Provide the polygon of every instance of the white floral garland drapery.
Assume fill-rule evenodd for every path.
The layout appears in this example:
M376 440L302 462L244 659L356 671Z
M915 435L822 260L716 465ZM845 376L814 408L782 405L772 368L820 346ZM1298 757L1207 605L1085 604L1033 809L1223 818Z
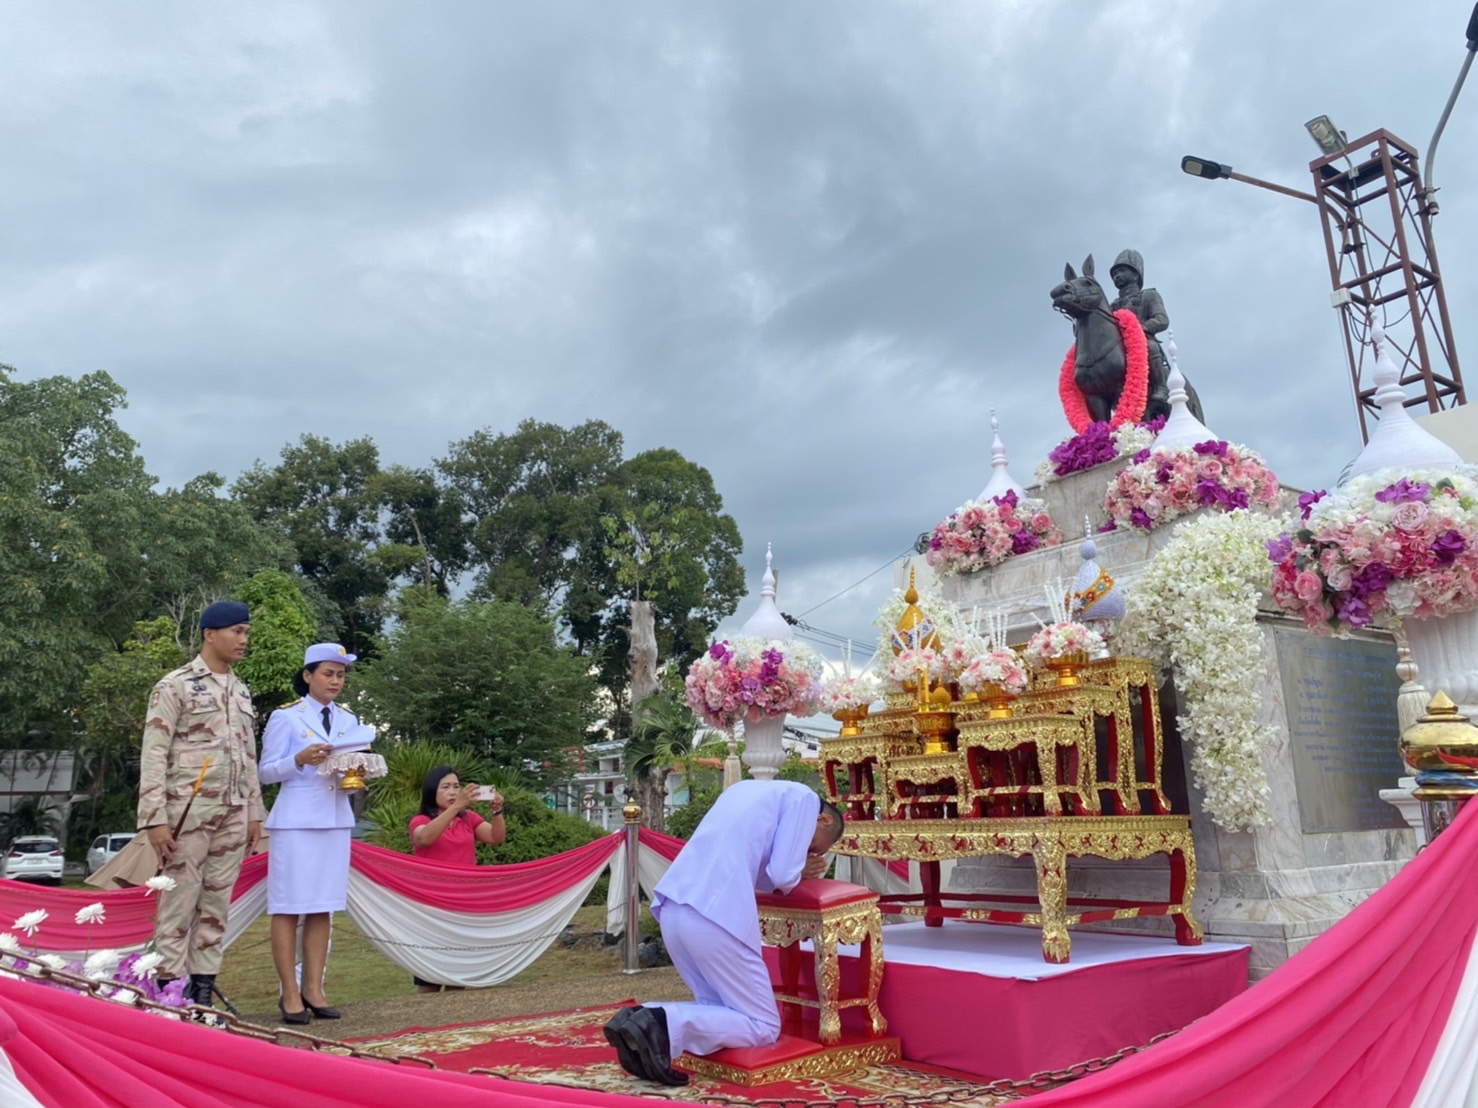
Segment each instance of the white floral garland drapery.
M1229 514L1209 513L1181 524L1129 592L1128 609L1116 646L1117 653L1142 656L1173 669L1182 703L1178 717L1181 733L1194 747L1190 763L1195 782L1205 792L1204 810L1220 828L1240 830L1269 823L1268 784L1262 756L1277 730L1261 721L1262 633L1256 621L1260 599L1270 580L1266 542L1279 534L1279 519L1240 509Z

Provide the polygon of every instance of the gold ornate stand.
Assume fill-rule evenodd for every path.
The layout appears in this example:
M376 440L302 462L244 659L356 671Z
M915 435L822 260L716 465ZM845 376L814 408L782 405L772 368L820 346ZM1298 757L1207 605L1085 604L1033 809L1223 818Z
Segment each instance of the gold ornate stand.
M787 897L759 895L758 900L762 942L779 947L781 982L775 997L781 1003L782 1027L791 1033L799 1032L802 1007L819 1010L819 1040L827 1046L841 1041L840 1010L850 1007L864 1007L871 1035L882 1036L888 1028L877 1003L884 970L883 943L879 898L875 893L833 907L809 908L795 906ZM842 998L837 946L860 944L865 977L863 995ZM798 984L800 957L799 942L813 942L817 998L801 997Z
M986 701L955 701L954 749L925 753L918 738L912 697L891 696L886 710L867 717L858 734L822 742L823 773L833 799L847 814L846 830L836 848L839 853L887 860L907 859L921 862L922 895L881 898L882 911L923 917L927 925L938 926L947 918L1040 926L1044 959L1053 963L1069 960L1071 925L1158 915L1173 917L1178 944L1199 945L1203 934L1191 910L1196 868L1189 817L1173 813L1161 783L1163 752L1154 668L1144 659L1116 658L1076 666L1077 684L1063 685L1047 673L1013 703L1011 716L1000 716ZM1109 860L1137 860L1164 853L1170 862L1167 899L1150 901L1068 898L1067 867L1072 858L1092 856ZM983 855L1032 856L1038 893L1035 898L998 894L946 894L940 891L939 861Z

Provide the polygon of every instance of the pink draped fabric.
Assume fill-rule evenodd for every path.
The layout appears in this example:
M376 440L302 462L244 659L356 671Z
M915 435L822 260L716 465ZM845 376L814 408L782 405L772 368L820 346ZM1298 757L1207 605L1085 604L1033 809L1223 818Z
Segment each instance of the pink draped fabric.
M539 1086L295 1050L165 1018L37 984L0 978L0 1046L23 1085L47 1108L329 1108L404 1108L408 1105L483 1104L522 1108L650 1105L650 1100L551 1086Z
M480 913L505 912L541 903L607 864L622 839L617 832L565 853L530 862L495 866L464 866L427 860L356 842L351 851L351 867L378 886L425 906L446 911Z
M1176 1036L1097 1075L1031 1100L1032 1108L1138 1108L1156 1104L1203 1108L1339 1108L1411 1104L1449 1019L1478 925L1478 804L1469 803L1457 821L1394 878L1323 935L1257 985Z
M148 942L153 934L153 920L157 907L157 896L141 887L117 890L51 888L0 878L0 931L14 931L14 920L36 909L44 909L48 915L33 937L15 933L22 946L43 951L73 951L129 948ZM232 893L233 902L266 879L266 854L247 859ZM84 905L103 903L106 914L103 923L77 924L74 916Z
M645 828L639 828L639 842L641 846L649 849L662 858L670 862L676 858L678 853L685 844L685 840L668 835Z

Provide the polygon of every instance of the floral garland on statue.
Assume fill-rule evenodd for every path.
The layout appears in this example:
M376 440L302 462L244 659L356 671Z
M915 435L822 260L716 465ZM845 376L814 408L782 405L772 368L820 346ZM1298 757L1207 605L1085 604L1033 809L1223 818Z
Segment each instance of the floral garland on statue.
M1367 626L1383 617L1427 619L1478 609L1478 483L1470 474L1450 471L1420 471L1399 475L1389 470L1355 478L1331 495L1320 491L1299 497L1302 526L1291 534L1284 532L1267 544L1268 557L1274 564L1271 594L1282 610L1301 617L1308 628L1322 635Z
M1019 499L1013 490L1002 495L984 502L968 501L935 527L930 536L926 562L940 574L955 575L971 573L999 564L1014 555L1060 544L1064 539L1041 500Z
M687 704L710 725L731 734L740 721L785 714L804 716L814 714L821 685L822 664L815 652L799 641L737 638L716 642L691 665L685 680Z
M1107 421L1092 422L1080 433L1061 442L1049 452L1048 459L1037 467L1034 475L1038 484L1044 485L1063 477L1124 457L1132 456L1150 447L1165 423L1165 417L1159 416L1145 423L1125 423L1116 427Z
M1277 478L1256 451L1215 439L1189 446L1176 446L1154 450L1141 450L1130 465L1113 477L1105 495L1104 508L1115 527L1129 527L1148 532L1186 514L1204 508L1232 511L1252 507L1276 510L1281 492Z
M1121 333L1126 363L1125 382L1111 420L1111 426L1138 423L1143 417L1148 399L1148 345L1140 320L1131 310L1119 309L1113 313ZM1060 370L1059 393L1064 412L1073 431L1080 434L1093 422L1084 397L1075 380L1075 364L1076 346L1075 342L1069 349Z
M1128 612L1117 637L1119 653L1147 657L1162 668L1173 668L1181 704L1178 718L1181 734L1193 748L1190 763L1195 783L1204 792L1204 809L1219 827L1237 831L1269 823L1269 790L1262 756L1278 731L1262 719L1262 688L1266 685L1262 633L1256 622L1259 601L1267 583L1266 543L1280 527L1277 519L1248 510L1200 517L1180 524L1128 594Z

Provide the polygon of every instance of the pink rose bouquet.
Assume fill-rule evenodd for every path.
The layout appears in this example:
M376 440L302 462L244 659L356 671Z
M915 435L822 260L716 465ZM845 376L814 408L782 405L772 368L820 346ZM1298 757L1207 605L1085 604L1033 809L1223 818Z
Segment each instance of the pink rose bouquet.
M846 675L830 678L822 685L818 699L819 711L829 714L841 711L850 711L869 705L882 694L877 679L866 673L855 676Z
M822 668L819 657L808 647L797 641L740 638L716 642L692 664L685 680L687 704L711 726L730 732L741 720L788 714L803 716L814 714L821 686Z
M1189 447L1179 446L1152 451L1144 449L1134 456L1132 463L1116 475L1106 493L1104 507L1114 525L1149 531L1200 508L1212 508L1224 511L1259 507L1272 511L1278 507L1280 484L1259 454L1249 449L1215 439Z
M971 693L978 693L987 686L994 685L1011 695L1017 695L1024 691L1028 683L1028 673L1021 660L1013 650L995 649L982 655L978 655L959 673L958 680L963 691Z
M1092 658L1106 649L1105 641L1099 632L1077 621L1066 620L1050 623L1038 630L1029 640L1025 650L1025 659L1035 667L1041 667L1053 660L1078 655Z
M1385 617L1426 619L1465 612L1478 607L1478 482L1465 473L1422 472L1398 476L1388 472L1355 478L1332 495L1322 492L1306 494L1299 500L1303 526L1267 543L1269 558L1273 562L1272 597L1284 611L1300 616L1309 628L1320 633L1363 627Z
M939 574L966 574L999 564L1011 556L1060 544L1064 539L1040 500L1019 498L1009 490L1005 495L984 502L968 501L935 527L930 536L926 560Z
M920 670L924 670L931 680L949 680L942 654L932 649L909 647L896 654L889 662L884 673L886 686L891 692L903 691L916 685Z

